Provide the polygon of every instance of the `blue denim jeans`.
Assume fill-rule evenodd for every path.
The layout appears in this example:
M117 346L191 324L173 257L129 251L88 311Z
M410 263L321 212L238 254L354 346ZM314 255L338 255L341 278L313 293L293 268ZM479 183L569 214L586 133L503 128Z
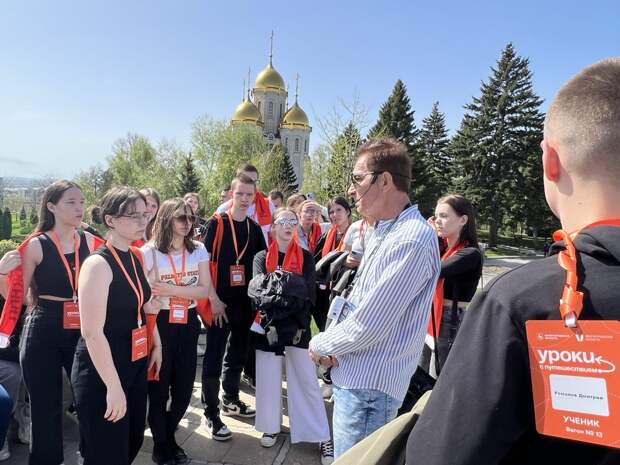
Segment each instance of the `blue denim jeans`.
M402 402L380 391L371 389L347 389L338 387L334 385L333 390L334 409L333 414L333 429L335 456L337 458L360 441L395 418Z

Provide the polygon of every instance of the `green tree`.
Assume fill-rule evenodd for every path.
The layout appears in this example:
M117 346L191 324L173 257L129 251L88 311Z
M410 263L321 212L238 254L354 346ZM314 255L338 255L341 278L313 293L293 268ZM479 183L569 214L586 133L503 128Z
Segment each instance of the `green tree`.
M8 207L5 207L3 215L3 220L2 218L3 224L2 235L1 239L7 239L5 240L11 239L12 233L12 216L11 212Z
M314 193L318 202L325 205L329 199L327 170L330 158L330 151L328 145L321 144L307 157L304 163L304 183L300 190L301 192L306 193L310 192ZM349 178L350 172L347 176Z
M417 142L418 134L414 119L414 114L405 84L399 79L396 83L390 96L380 109L378 121L368 133L368 139L388 137L397 139L405 144L412 162L410 197L413 201L423 206L434 203L433 194L429 180L428 169Z
M39 219L35 208L34 207L31 209L30 216L30 223L34 228L38 223Z
M19 221L20 219L20 226L22 226L22 227L26 225L27 216L26 212L25 207L23 204L20 211Z
M104 168L101 164L98 164L80 172L74 179L74 180L81 188L86 200L86 205L95 205L105 192L112 187L113 179L113 173L108 169Z
M538 145L542 137L543 115L540 110L541 100L533 91L532 75L529 69L529 59L517 56L512 44L507 44L487 81L482 83L479 97L474 97L472 103L465 106L466 111L459 130L451 142L450 149L455 159L454 189L467 197L477 206L480 221L489 225L489 247L496 246L499 229L508 221L525 221L533 224L541 222L539 207L544 201L539 187L542 183L542 171L537 168ZM536 218L529 217L528 209L535 211Z
M356 158L356 152L361 142L361 137L360 132L351 120L331 146L331 150L330 157L327 168L327 183L326 188L328 197L331 198L335 196L346 196L350 183L350 178Z
M192 192L199 192L200 188L200 180L193 161L191 151L183 160L180 173L178 177L178 195L182 197L186 194Z
M269 153L256 162L256 164L261 174L261 186L266 192L275 189L281 191L287 196L297 191L298 186L297 179L288 154L282 145L274 145Z
M423 121L418 140L419 149L428 173L428 182L429 202L424 204L420 203L418 208L426 215L431 215L437 199L448 193L451 183L451 177L453 166L453 159L448 150L449 142L448 132L445 125L445 116L439 109L439 103L435 102L430 113ZM430 195L432 192L432 199Z
M219 194L223 186L230 183L238 167L245 162L251 162L260 167L265 156L270 153L271 147L265 139L260 129L249 125L231 125L225 121L216 120L207 116L203 116L194 122L192 129L192 153L196 168L204 181L204 188L201 196L207 212L212 212L219 204Z

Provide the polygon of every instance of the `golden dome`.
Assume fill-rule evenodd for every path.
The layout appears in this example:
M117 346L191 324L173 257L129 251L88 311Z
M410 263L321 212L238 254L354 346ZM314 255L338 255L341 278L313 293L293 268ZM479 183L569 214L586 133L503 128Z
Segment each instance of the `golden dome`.
M305 112L300 107L296 101L295 103L285 114L282 121L281 127L288 128L305 128L303 129L309 128L309 121L307 116Z
M275 91L286 92L286 89L284 81L282 77L276 70L272 65L271 60L267 67L260 72L257 76L255 82L255 90L262 90Z
M262 119L260 112L256 106L247 97L242 103L238 105L231 119L231 123L251 123L262 127L264 125Z

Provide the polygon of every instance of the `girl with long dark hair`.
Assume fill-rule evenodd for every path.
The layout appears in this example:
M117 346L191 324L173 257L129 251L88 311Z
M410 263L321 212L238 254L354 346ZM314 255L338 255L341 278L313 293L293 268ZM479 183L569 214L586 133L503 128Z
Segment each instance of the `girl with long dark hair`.
M209 298L212 305L225 306L219 299L212 284L208 268L209 257L204 244L193 240L195 216L191 208L181 197L164 201L160 208L154 224L152 240L142 247L146 269L152 279L152 290L161 308L157 317L157 325L162 343L163 360L159 381L149 381L149 410L148 417L154 443L152 458L155 463L162 465L172 465L188 462L188 457L175 440L175 431L190 403L197 363L197 343L200 327L196 308L198 299ZM171 400L169 410L167 404L170 396Z
M84 197L79 186L71 181L61 180L50 185L43 194L38 225L22 251L16 264L21 267L24 290L31 290L33 308L27 318L21 341L20 356L24 382L29 394L31 409L31 440L29 465L60 465L63 461L63 434L62 423L64 415L62 398L63 384L62 369L70 375L80 328L80 313L78 309L79 273L84 262L94 247L95 240L91 234L80 230L84 213Z

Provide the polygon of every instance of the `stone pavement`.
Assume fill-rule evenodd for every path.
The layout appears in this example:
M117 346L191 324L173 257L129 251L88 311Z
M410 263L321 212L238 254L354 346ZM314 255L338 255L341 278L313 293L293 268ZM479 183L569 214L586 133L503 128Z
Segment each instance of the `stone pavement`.
M259 441L261 434L254 430L254 419L236 419L228 417L221 417L233 433L232 441L220 442L211 440L206 428L200 398L202 358L199 360L197 372L191 404L176 434L177 441L191 458L190 465L320 465L320 456L318 444L303 443L291 445L290 441L289 428L286 406L283 413L283 431L274 447L266 449L261 446ZM65 465L77 465L76 451L79 439L77 423L67 414L64 424L65 448ZM11 459L0 463L4 465L26 465L28 461L28 446L19 444L15 440L14 434L10 434ZM148 428L145 434L145 442L133 465L151 465L152 439ZM241 399L254 407L255 403L253 391L242 384ZM331 415L332 407L330 402L325 402L331 424ZM284 393L286 398L286 383L284 383Z

